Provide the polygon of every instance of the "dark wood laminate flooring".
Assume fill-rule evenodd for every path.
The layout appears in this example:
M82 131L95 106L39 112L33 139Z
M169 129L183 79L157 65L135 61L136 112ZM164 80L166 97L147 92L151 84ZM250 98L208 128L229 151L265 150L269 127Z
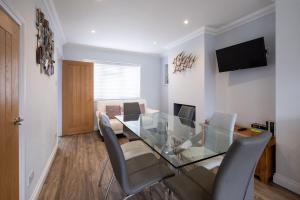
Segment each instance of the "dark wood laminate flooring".
M98 182L103 165L107 155L105 146L96 132L92 133L60 138L58 150L47 178L42 188L39 198L41 200L99 200L103 199L103 194L111 176L112 172L110 164L107 167L103 178L101 187L98 187ZM256 180L255 183L255 199L260 200L300 200L299 196L289 191L274 184L266 185ZM163 185L157 185L151 190L152 198L156 200L164 199L165 189ZM115 200L122 199L123 194L117 182L112 185L112 189L109 198L111 200ZM149 190L142 193L131 198L133 200L151 199ZM121 144L127 142L126 138L119 138Z

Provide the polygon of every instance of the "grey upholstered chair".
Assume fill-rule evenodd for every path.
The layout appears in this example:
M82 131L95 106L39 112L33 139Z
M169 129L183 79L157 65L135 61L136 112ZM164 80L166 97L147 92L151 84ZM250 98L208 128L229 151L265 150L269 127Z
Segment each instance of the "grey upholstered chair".
M136 120L138 119L140 114L141 114L140 106L138 102L128 102L130 103L125 103L123 104L124 114L124 120L126 120L126 117L128 121L132 120ZM138 137L130 130L125 126L123 126L123 134L127 137L130 142L133 141L139 140L140 138Z
M100 124L101 129L103 134L104 140L111 163L116 179L126 195L125 199L126 199L142 191L146 188L148 188L165 178L173 175L172 171L164 165L160 163L158 159L151 153L142 155L126 160L124 156L120 145L116 136L111 128ZM107 199L110 188L113 181L113 175L108 186L105 196L105 199Z
M193 120L195 113L195 108L190 106L187 106L183 105L183 107L182 105L178 113L178 117L190 120Z
M179 199L200 200L204 200L208 199L213 200L254 200L254 191L253 187L254 183L254 174L257 162L266 145L271 137L270 133L265 132L254 137L248 138L240 138L234 141L223 160L216 175L212 172L203 167L198 167L186 173L186 175L181 175L174 177L165 180L165 184L171 189Z
M138 141L134 141L129 143L125 143L121 145L121 148L125 158L125 160L128 160L134 157L139 156L144 154L153 153L154 155L154 152L145 144L141 141L139 139ZM103 126L111 127L111 125L108 116L107 116L104 114L103 113L100 117L99 123L99 127L101 123L103 128ZM109 159L107 158L104 162L98 185L99 186L101 185L102 177L107 165ZM101 132L101 129L100 130Z
M134 141L129 143L125 143L121 145L121 148L123 152L125 159L125 160L129 160L131 158L141 155L149 153L154 153L147 145L140 140L136 141ZM100 120L99 125L110 127L111 127L111 125L108 116L107 116L104 114L100 116ZM101 132L101 129L100 130Z
M124 103L123 106L124 111L124 115L137 115L141 114L140 106L138 102L130 102L128 103Z

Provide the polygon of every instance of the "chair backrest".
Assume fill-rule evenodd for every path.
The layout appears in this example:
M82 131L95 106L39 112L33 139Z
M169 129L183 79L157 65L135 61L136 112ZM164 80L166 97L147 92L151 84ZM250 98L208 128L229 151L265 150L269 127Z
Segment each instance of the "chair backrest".
M210 149L214 151L226 151L229 145L232 143L233 139L234 128L237 116L237 114L230 114L218 112L215 112L209 122L209 126L208 126L206 135L205 140L205 146Z
M271 133L265 132L256 136L247 138L239 138L235 140L229 149L224 158L220 166L214 183L213 192L213 200L244 200L249 186L253 177L257 162L260 156L271 137Z
M140 106L138 102L131 102L129 103L124 103L123 107L124 111L124 115L140 115L141 113Z
M234 131L234 127L236 122L237 116L237 114L236 113L232 114L227 113L215 112L212 117L209 123L211 126L215 126L220 128L232 131Z
M99 125L101 125L101 124L108 127L112 127L111 126L108 116L104 114L101 114L99 122Z
M178 113L178 117L190 120L193 120L195 113L195 108L190 106L187 106L183 105L183 107L182 105Z
M124 192L128 193L129 190L130 192L129 185L129 181L127 171L126 163L124 155L118 140L117 137L110 126L106 126L105 121L106 123L106 117L109 122L108 117L104 116L103 117L104 120L100 120L100 128L103 135L104 141L109 157L115 176L120 185L124 191Z
M106 106L109 105L118 105L122 107L122 111L123 109L123 104L129 102L127 103L132 102L138 102L140 104L144 104L146 109L147 107L147 101L145 99L141 99L140 98L136 99L130 99L114 100L100 100L96 101L96 103L95 107L96 111L98 111L104 113L106 112Z

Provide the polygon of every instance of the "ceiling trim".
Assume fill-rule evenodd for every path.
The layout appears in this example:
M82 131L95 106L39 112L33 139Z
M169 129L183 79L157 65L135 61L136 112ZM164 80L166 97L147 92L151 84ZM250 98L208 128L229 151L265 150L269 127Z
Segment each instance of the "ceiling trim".
M255 12L245 16L226 25L222 26L221 27L217 29L218 34L221 34L225 32L229 31L238 27L256 20L260 18L270 14L274 12L275 12L275 4L272 4Z
M217 34L216 29L210 27L204 26L187 35L183 37L168 44L168 45L164 48L168 50L173 48L177 46L193 39L201 35L207 33L205 34L209 34L216 35Z
M5 0L0 0L0 7L2 7L7 14L19 25L20 25L24 24L25 20L24 19L19 13L10 3Z
M48 14L52 22L53 22L54 28L55 29L57 33L60 37L62 41L62 45L66 43L67 42L62 26L57 13L56 9L52 0L42 0L41 2L44 4Z
M236 28L256 20L267 15L272 13L275 12L275 4L272 4L255 12L245 16L228 24L225 25L218 28L214 28L207 26L202 27L189 34L170 43L163 49L168 50L169 50L184 43L197 37L203 34L218 35Z

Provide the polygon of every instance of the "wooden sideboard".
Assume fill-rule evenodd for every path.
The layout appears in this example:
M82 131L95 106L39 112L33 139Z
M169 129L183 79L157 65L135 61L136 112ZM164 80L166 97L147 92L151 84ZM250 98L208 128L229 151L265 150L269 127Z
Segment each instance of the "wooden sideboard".
M272 177L274 173L275 169L275 150L276 138L273 136L267 145L258 162L257 165L256 169L255 174L259 179L261 181L264 183L268 183L269 181ZM235 129L235 133L240 136L245 137L251 137L257 135L257 134L249 129L248 129L244 131L238 131L239 126L236 126Z

